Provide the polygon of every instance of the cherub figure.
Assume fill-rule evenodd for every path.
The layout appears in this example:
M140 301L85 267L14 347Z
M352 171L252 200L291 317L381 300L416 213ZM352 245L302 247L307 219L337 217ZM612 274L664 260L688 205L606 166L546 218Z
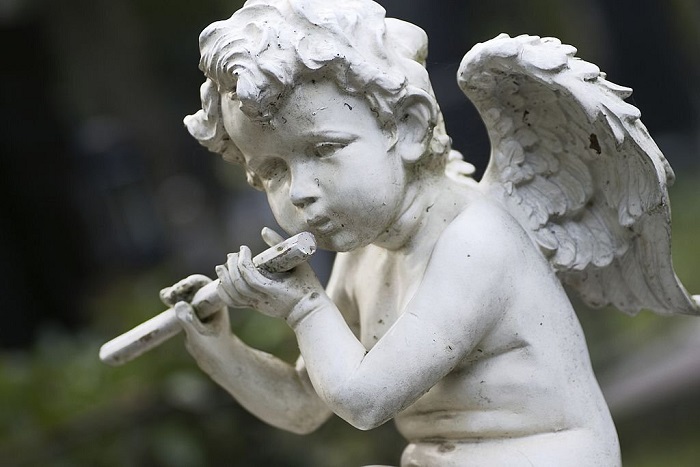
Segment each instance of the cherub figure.
M289 235L310 230L322 248L338 252L329 285L324 290L308 264L277 276L258 271L252 264L250 250L244 246L217 269L220 294L230 307L251 307L264 314L285 319L296 335L301 355L295 367L245 344L232 334L225 310L202 323L187 302L176 303L167 289L163 301L175 307L187 335L187 347L201 368L251 412L273 426L297 433L311 433L334 413L362 431L392 420L409 443L402 456L401 466L533 465L619 466L620 452L613 422L593 373L582 330L562 284L573 286L590 305L611 304L630 314L646 307L660 313L699 313L698 303L680 285L671 267L667 185L673 178L671 169L641 123L636 109L623 101L631 91L610 83L596 66L574 58L575 49L550 38L500 36L471 50L460 67L459 84L483 115L493 145L491 163L479 184L469 177L469 167L451 147L425 67L428 39L419 27L385 16L383 8L369 0L250 0L229 19L212 24L200 35L203 109L184 120L190 132L207 148L244 167L250 184L266 193L277 222ZM200 288L202 279L187 279L176 288ZM262 235L270 245L282 238L267 228Z

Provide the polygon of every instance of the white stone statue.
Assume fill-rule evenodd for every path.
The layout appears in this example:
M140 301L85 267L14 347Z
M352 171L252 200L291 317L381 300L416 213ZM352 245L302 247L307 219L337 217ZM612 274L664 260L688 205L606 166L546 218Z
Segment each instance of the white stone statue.
M208 281L191 277L162 292L164 302L174 307L186 334L186 346L200 367L248 410L271 425L297 433L311 433L334 413L361 430L368 430L393 419L408 443L401 460L401 466L619 466L619 446L613 422L593 373L582 330L562 284L570 285L590 306L612 305L630 314L646 308L662 314L700 314L698 297L691 297L676 278L671 264L668 186L673 180L672 170L639 119L639 110L623 101L632 91L608 82L597 67L574 57L576 49L551 38L501 36L473 48L464 58L458 76L460 86L482 114L492 143L491 163L480 183L470 177L472 167L452 148L425 67L427 37L419 27L386 16L383 8L369 0L250 0L228 20L213 23L200 35L201 67L207 78L201 89L202 110L184 120L191 134L209 149L244 167L250 185L265 192L278 223L290 235L309 230L322 248L338 252L329 285L324 289L306 262L288 273L272 274L257 270L245 245L217 269L219 294L229 307L252 307L263 314L284 319L295 332L301 355L295 367L242 343L231 331L225 308L203 321L181 297L183 289L193 292ZM283 239L267 228L262 235L270 246Z

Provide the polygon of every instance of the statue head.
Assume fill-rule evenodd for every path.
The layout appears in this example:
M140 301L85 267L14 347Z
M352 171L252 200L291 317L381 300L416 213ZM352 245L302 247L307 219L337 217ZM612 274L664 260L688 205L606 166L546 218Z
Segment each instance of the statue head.
M412 173L443 172L450 150L450 144L425 66L427 51L427 36L419 27L396 19L386 18L384 8L370 0L250 0L230 18L212 24L200 34L201 68L207 78L201 89L202 109L184 120L190 133L209 150L221 154L225 160L245 165L242 155L225 130L221 110L222 99L230 99L240 102L240 109L250 120L272 125L273 117L294 87L305 81L324 79L332 81L341 92L360 97L366 101L383 131L395 139L399 121L406 115L405 107L418 100L429 109L423 113L424 151L414 160ZM255 174L246 167L247 179L252 186L262 188Z

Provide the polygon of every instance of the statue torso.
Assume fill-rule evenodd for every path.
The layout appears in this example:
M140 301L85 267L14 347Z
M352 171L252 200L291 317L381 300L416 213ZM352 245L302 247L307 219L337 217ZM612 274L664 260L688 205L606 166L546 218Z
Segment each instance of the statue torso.
M545 433L561 433L561 440L569 439L576 430L593 433L610 433L610 439L596 442L605 444L616 440L614 428L592 372L582 331L566 294L546 262L529 242L524 242L523 249L531 249L532 262L524 267L518 290L508 292L513 295L507 314L449 374L412 405L394 418L398 429L412 443L472 442L478 440L505 440L539 435ZM356 317L358 337L369 351L398 319L421 283L431 252L412 255L398 254L370 246L340 259L339 272L344 274L345 316ZM460 287L470 287L465 283L455 287L455 300L460 300Z

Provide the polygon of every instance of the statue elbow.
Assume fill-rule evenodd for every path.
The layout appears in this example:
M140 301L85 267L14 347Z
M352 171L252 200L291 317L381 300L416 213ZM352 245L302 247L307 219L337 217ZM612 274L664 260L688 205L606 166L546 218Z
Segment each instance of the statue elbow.
M287 431L297 435L307 435L312 433L320 427L322 423L313 424L311 423L303 423L301 424L294 424L286 427Z
M365 431L371 430L380 426L387 422L388 420L392 419L394 414L380 408L374 408L365 410L361 413L354 413L352 418L345 418L352 426L360 430Z
M352 426L360 430L364 431L368 431L378 427L385 423L388 419L384 417L375 416L371 415L360 416L362 417L356 417L351 420L347 420Z
M307 435L312 433L322 426L329 417L331 411L320 413L312 411L308 411L303 413L297 413L293 416L286 417L281 420L267 420L268 423L273 426L298 435Z
M394 412L385 401L381 400L374 395L364 394L361 391L353 392L342 394L336 394L330 398L329 402L331 407L333 407L336 414L357 429L365 431L373 429L383 424L394 417Z

